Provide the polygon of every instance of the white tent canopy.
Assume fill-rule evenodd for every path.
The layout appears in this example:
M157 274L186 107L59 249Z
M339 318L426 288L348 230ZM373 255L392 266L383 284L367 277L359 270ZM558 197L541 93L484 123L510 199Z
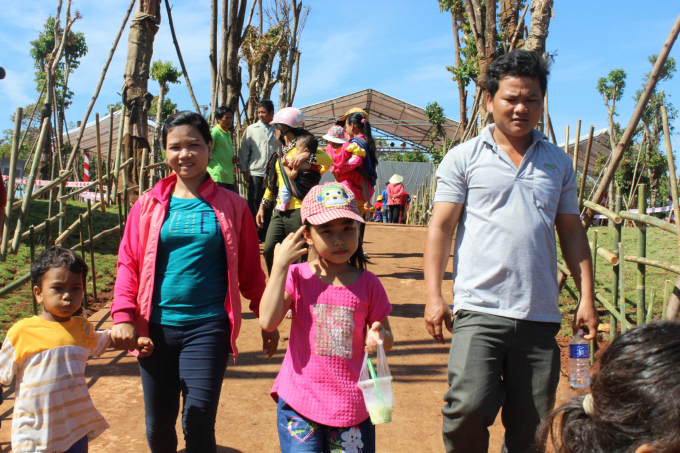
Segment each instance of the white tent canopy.
M83 136L80 143L80 150L84 150L90 152L91 157L96 151L96 121L93 120L86 125ZM100 119L100 141L103 158L108 157L109 134L110 122L110 115L108 114ZM112 153L116 152L118 141L118 134L120 122L120 116L121 112L120 110L113 113ZM77 138L79 127L63 133L63 142L69 141L74 145ZM156 123L150 120L148 122L148 136L152 137L156 127Z
M421 108L371 89L368 89L333 99L301 108L305 115L305 125L307 130L318 136L324 135L337 119L353 108L362 108L369 116L369 122L376 131L373 138L404 143L407 147L422 150L430 144L429 138L434 128ZM459 123L445 117L443 126L448 138L462 137L463 130L459 130ZM440 139L435 144L440 146L443 140Z

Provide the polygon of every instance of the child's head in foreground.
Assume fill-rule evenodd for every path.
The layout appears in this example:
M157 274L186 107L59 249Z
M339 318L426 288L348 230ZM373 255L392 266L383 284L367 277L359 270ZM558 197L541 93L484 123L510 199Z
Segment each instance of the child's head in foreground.
M343 184L329 182L324 184L313 187L303 200L301 211L301 219L306 228L304 233L308 246L313 246L319 257L331 263L338 264L347 263L363 270L368 262L364 256L360 234L361 223L366 223L359 213L356 201L352 191L347 189Z
M680 363L680 323L662 320L634 329L619 337L604 351L600 363L600 369L593 378L590 394L583 397L577 397L551 413L539 428L537 440L541 451L546 451L546 446L551 445L556 453L590 452L595 453L668 453L680 451L680 382L678 370Z
M68 321L71 317L82 305L83 292L88 271L88 267L83 258L71 250L63 247L53 246L43 251L31 266L31 279L34 294L38 303L44 306L44 312L39 316L50 321L63 322Z

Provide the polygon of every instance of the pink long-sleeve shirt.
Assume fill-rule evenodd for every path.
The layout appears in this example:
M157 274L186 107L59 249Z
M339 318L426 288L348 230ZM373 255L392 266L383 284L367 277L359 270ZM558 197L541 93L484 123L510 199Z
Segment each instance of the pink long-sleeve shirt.
M404 195L404 188L402 184L394 184L390 183L387 187L388 202L387 200L388 205L402 205L402 199Z
M111 306L111 312L114 324L126 322L135 324L141 336L147 336L152 304L156 258L160 233L169 205L173 186L178 178L174 174L162 180L149 192L141 196L131 209L120 246L113 302ZM250 308L259 318L259 306L265 285L265 276L260 263L259 241L252 216L245 200L236 194L215 184L209 177L198 189L199 195L213 207L222 231L227 261L227 275L228 289L224 304L231 326L230 346L236 360L238 353L235 342L239 334L241 322L241 302L239 292L250 301Z

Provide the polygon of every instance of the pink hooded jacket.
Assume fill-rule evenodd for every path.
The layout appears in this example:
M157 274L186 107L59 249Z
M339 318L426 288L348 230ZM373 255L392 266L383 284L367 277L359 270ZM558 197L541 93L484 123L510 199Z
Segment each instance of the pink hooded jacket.
M154 284L156 257L161 229L169 207L172 189L178 177L174 174L162 180L149 192L141 196L132 208L126 223L124 236L120 245L114 294L111 312L114 324L126 322L135 324L141 336L148 336ZM241 304L239 292L250 301L250 309L259 318L259 305L265 286L265 277L260 261L259 241L252 216L245 200L235 193L220 187L209 178L197 191L213 208L222 230L226 252L228 292L225 301L225 308L231 324L231 347L235 360L238 354L235 341L239 333L241 321Z

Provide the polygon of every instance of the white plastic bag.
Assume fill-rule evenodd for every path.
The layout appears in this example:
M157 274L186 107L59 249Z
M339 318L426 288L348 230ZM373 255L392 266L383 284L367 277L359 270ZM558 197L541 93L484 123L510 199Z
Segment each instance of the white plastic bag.
M369 356L366 352L360 375L360 379L357 385L362 391L365 403L373 424L391 422L391 408L396 404L391 385L392 377L390 373L384 349L382 344L378 342L377 354L376 379L371 379L368 367Z

